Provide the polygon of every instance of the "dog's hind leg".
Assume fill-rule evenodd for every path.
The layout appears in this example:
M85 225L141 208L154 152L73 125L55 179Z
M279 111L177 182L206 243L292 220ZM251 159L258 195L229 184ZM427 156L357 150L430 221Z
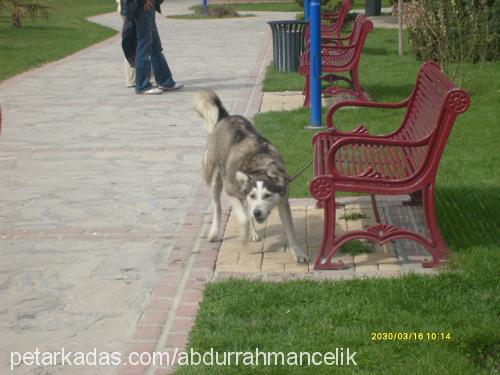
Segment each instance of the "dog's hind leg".
M294 258L296 262L301 263L305 263L309 260L307 255L302 248L299 243L296 237L292 219L291 211L289 203L287 198L284 198L279 202L278 207L279 215L283 226L284 226L289 248L291 249Z
M239 235L240 239L248 240L249 220L248 215L246 210L241 201L234 197L229 196L230 204L231 202L232 209L236 216L240 224L240 231Z
M212 198L213 214L213 219L211 228L208 235L208 241L214 241L218 240L221 217L221 202L222 180L220 175L217 170L212 176L210 189Z

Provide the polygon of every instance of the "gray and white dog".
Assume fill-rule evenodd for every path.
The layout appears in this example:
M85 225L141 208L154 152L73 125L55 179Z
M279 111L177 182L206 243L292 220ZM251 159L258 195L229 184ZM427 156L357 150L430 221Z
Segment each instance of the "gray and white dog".
M308 261L308 257L298 242L294 230L288 198L288 184L290 177L286 174L282 157L273 145L257 132L252 123L242 116L229 115L219 98L213 91L203 90L194 96L194 109L202 118L209 133L207 148L203 161L204 178L210 189L213 202L213 222L207 238L212 241L218 240L221 215L221 193L223 188L228 196L234 212L240 222L240 238L256 241L260 240L255 228L254 220L260 223L264 222L274 207L278 207L280 219L284 227L289 246L296 261L300 263Z

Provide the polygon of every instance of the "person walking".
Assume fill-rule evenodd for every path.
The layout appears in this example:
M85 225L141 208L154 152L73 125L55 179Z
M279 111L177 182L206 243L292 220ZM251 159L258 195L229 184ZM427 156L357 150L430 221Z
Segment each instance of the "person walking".
M135 53L136 85L135 88L136 94L153 95L161 94L166 91L170 91L182 89L185 85L175 82L162 50L163 51L155 20L155 16L156 12L161 12L160 6L163 0L121 0L121 14L125 16L135 24L137 43ZM153 86L150 82L151 69L152 70L158 86Z

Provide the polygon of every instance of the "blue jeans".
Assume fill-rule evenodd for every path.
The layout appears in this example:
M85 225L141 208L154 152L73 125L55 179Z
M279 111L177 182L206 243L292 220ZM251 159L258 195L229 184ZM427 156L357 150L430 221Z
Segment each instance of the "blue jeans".
M136 24L137 40L137 46L135 63L136 67L136 93L144 92L152 87L149 80L151 75L151 69L152 67L157 84L166 87L173 87L175 84L167 62L162 52L162 48L155 21L155 9L141 11L139 17L135 20Z

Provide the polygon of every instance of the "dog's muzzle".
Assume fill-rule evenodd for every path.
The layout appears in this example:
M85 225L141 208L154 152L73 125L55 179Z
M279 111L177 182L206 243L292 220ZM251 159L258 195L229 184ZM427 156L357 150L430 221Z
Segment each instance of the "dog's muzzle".
M260 223L264 222L266 218L262 211L257 209L253 211L253 215L255 219L259 223Z

